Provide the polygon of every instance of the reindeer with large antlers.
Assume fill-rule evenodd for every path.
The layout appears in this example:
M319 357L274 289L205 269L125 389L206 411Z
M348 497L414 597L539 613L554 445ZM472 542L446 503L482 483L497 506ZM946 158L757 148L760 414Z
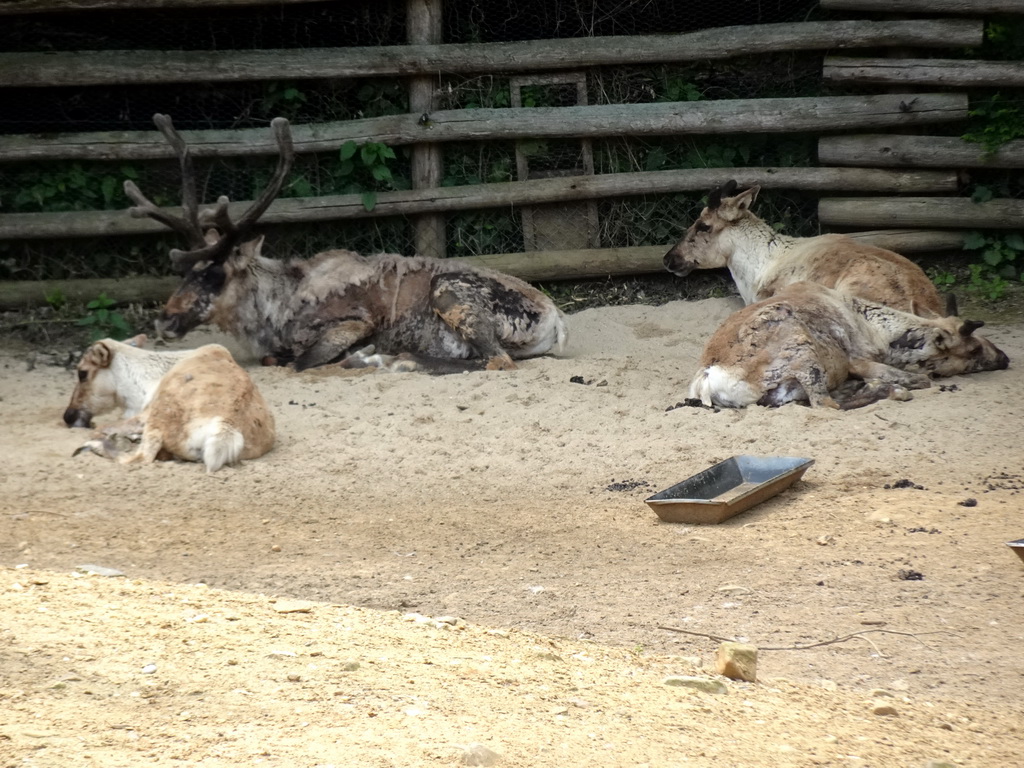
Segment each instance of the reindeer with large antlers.
M180 160L182 179L182 216L158 208L129 180L123 186L134 203L131 216L149 216L185 237L190 249L170 251L175 268L185 272L184 281L166 305L157 322L158 335L179 339L199 324L212 323L246 343L257 356L304 369L337 361L352 367L370 366L443 373L458 370L515 368L514 360L562 350L566 335L563 315L545 294L514 276L445 260L384 254L365 256L346 250L332 250L304 259L275 260L260 255L263 239L252 236L257 222L280 191L293 163L294 151L288 121L278 116L271 125L279 151L278 165L268 186L236 222L229 216L228 199L222 196L212 208L199 210L191 152L166 115L155 115L154 121Z

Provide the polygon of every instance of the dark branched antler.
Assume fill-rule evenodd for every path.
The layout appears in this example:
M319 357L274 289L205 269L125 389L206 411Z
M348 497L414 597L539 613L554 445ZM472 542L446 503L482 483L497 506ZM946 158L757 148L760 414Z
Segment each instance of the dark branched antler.
M716 209L721 205L722 197L729 197L733 195L737 188L737 182L734 180L729 180L724 184L712 190L709 195L708 206L712 210Z
M279 193L294 161L294 148L288 121L282 117L275 118L270 124L279 150L278 165L269 183L261 194L236 222L231 220L228 209L229 199L222 195L213 208L198 211L195 175L189 148L174 128L169 116L157 114L153 120L179 158L182 176L182 199L183 217L177 217L159 208L145 197L133 182L127 180L124 186L126 193L137 205L129 210L133 217L149 216L185 236L190 246L189 250L172 249L170 255L176 269L184 269L201 261L223 261L234 248L249 236L259 219Z

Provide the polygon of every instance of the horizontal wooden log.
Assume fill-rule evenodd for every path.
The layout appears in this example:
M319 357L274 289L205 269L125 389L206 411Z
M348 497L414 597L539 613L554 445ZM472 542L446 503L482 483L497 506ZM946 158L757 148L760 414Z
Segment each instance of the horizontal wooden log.
M259 5L273 5L318 2L326 0L0 0L0 15L73 12L86 11L169 8L237 7Z
M261 219L262 224L306 223L344 219L426 214L628 196L708 190L733 177L742 185L760 184L769 188L789 188L837 192L936 192L957 190L957 178L953 172L895 172L876 169L826 168L741 168L737 169L695 169L553 178L516 182L436 188L380 193L373 211L366 211L361 195L356 194L310 198L288 198L275 200ZM51 239L59 232L61 237L81 237L159 233L167 230L150 218L134 219L121 210L10 214L0 214L0 239ZM248 200L232 203L228 209L237 218L251 204ZM168 209L180 216L180 208Z
M674 35L625 36L478 44L454 44L288 50L214 51L108 51L0 53L0 86L39 87L196 82L228 82L287 79L333 79L421 75L435 78L442 74L475 74L541 71L598 66L639 66L682 61L705 60L785 51L850 49L870 47L971 47L982 43L982 21L948 19L907 21L836 21L727 27Z
M847 57L825 57L822 75L826 81L837 82L903 86L980 87L1024 87L1024 62L969 60L857 58Z
M824 198L819 201L818 216L822 225L838 227L925 227L977 229L1024 229L1024 200L998 199L976 204L968 198L928 198L924 197L892 198L867 198Z
M820 0L820 6L825 9L882 12L888 13L961 14L979 15L1024 13L1024 0Z
M611 276L663 272L663 256L673 244L657 246L500 254L456 258L452 260L495 269L531 281L597 278ZM119 279L94 279L39 281L0 281L0 311L45 305L47 296L57 291L70 301L86 302L103 293L118 303L165 301L181 282L179 277L134 277ZM962 248L962 234L944 231L935 232L889 230L850 234L856 239L903 253L930 252Z
M993 153L987 153L980 144L955 137L870 134L866 135L821 137L818 143L818 161L827 165L854 166L961 168L979 167L996 168L1024 168L1024 139L1008 142Z
M434 112L424 121L421 115L409 114L292 127L296 153L336 151L346 141L383 143L392 146L424 142L472 141L556 138L589 138L700 134L781 133L868 129L930 124L967 119L967 94L924 93L800 98L776 98L688 102L598 105L547 108L447 110ZM142 132L66 133L43 137L36 135L0 136L0 162L62 159L115 160L173 159L173 151L157 130ZM277 155L277 146L267 129L181 131L195 157Z

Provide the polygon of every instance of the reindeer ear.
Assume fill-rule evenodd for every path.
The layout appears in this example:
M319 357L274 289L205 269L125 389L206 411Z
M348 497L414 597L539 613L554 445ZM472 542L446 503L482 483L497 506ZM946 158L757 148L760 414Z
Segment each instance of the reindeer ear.
M83 361L98 368L106 368L110 366L113 356L113 352L103 340L95 343L88 348L83 356Z
M976 320L965 320L959 329L959 332L962 337L968 337L972 335L974 331L984 326L985 325L984 321Z
M760 190L760 185L755 185L737 195L734 200L739 209L746 210L753 204Z
M259 238L242 243L236 250L237 256L233 257L238 261L238 266L242 266L246 265L254 259L260 257L262 247L265 237L261 235Z

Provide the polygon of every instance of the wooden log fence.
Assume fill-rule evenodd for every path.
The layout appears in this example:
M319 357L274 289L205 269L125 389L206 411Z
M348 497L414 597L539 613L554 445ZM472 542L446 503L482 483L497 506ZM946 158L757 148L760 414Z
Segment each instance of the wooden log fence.
M600 278L611 276L656 273L663 272L663 257L672 244L656 246L499 254L452 258L464 263L491 268L531 281ZM165 301L181 282L179 277L134 277L119 279L95 279L0 282L0 312L45 304L46 298L58 291L69 301L82 302L90 300L103 293L119 304ZM935 252L961 249L963 244L963 233L948 231L901 230L884 230L871 232L850 233L855 239L906 254Z
M866 58L837 57L828 57L824 60L823 75L825 80L833 82L902 86L983 87L1024 87L1024 62L1014 62L971 60Z
M431 113L425 122L420 114L403 114L368 119L293 126L294 147L297 153L335 151L347 141L384 143L393 146L430 142L571 138L601 138L617 136L666 136L695 134L792 133L916 126L967 119L967 94L919 93L801 98L777 98L512 109L443 110ZM0 161L61 160L129 160L174 159L173 151L157 130L151 131L62 134L46 137L20 135L0 137ZM194 157L275 155L278 149L267 129L181 131Z
M820 138L818 144L818 161L826 165L934 168L1024 168L1024 139L1008 142L990 154L980 144L953 137L868 134L870 135L832 136Z
M821 224L834 227L964 228L981 229L1024 229L1024 200L997 199L977 204L968 198L955 197L945 198L915 197L895 198L824 198L819 201L818 217Z
M202 7L218 6L223 7L236 7L262 5L272 5L322 2L326 0L215 0L208 2L204 0L0 0L0 15L110 10Z
M291 50L221 51L94 51L0 54L0 86L39 87L196 82L228 82L287 79L327 79L416 76L437 78L438 74L518 73L602 66L639 66L803 50L828 50L882 47L972 47L982 43L982 21L981 20L841 21L741 26L670 35L625 36L478 44L415 44L395 46Z
M821 8L833 10L847 10L869 12L881 12L895 14L911 13L984 15L991 14L1017 14L1024 13L1024 0L820 0Z
M954 172L926 171L895 172L877 169L843 168L791 168L695 169L547 178L533 180L379 193L374 210L366 211L360 194L302 198L276 199L261 218L261 224L311 223L334 220L449 213L459 211L651 194L667 194L686 191L707 191L732 177L745 186L760 184L768 188L788 188L823 191L908 193L955 191L958 183ZM132 219L125 210L0 214L0 240L154 234L167 232L166 228L149 218ZM237 217L251 204L248 200L230 204L229 212ZM169 209L180 216L180 209Z

